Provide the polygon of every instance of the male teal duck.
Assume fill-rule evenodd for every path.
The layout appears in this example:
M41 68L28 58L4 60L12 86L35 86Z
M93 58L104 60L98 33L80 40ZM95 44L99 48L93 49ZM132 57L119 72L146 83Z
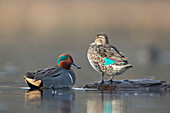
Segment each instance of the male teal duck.
M69 54L62 54L58 57L57 66L52 67L40 69L33 72L27 72L25 76L23 76L23 77L25 81L31 89L38 89L43 87L46 88L70 88L74 85L76 81L76 77L74 72L71 68L72 65L78 69L82 69L81 68L75 65L72 58Z
M102 83L104 83L104 75L112 76L110 80L111 83L114 77L115 76L119 75L126 71L128 69L134 67L130 64L128 64L128 60L125 56L124 54L117 50L115 46L109 44L108 38L106 34L102 33L99 33L96 37L95 41L94 42L90 44L87 54L88 59L93 68L97 71L101 73L102 73L101 82Z

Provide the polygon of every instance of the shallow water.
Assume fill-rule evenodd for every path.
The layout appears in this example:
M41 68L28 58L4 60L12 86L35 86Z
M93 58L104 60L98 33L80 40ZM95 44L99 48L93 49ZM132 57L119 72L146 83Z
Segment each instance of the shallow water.
M12 84L4 86L2 84L0 87L0 112L3 113L48 113L46 112L53 113L138 113L144 113L142 112L149 113L169 113L170 109L169 107L170 101L170 94L168 93L152 93L132 92L118 92L112 91L114 92L107 91L103 92L99 91L87 91L80 89L59 89L54 91L50 89L42 90L38 90L30 91L28 87L22 87L22 84L19 85L14 83Z

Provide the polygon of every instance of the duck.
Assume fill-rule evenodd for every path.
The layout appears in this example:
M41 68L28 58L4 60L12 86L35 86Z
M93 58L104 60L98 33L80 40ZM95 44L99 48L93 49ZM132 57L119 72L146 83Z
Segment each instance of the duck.
M73 59L69 54L61 54L58 58L56 66L53 66L41 69L36 70L31 72L29 71L23 76L22 76L25 81L30 88L31 89L51 88L53 89L60 88L72 88L76 81L76 76L74 72L71 68L72 67L74 67L78 69L80 69L82 68L74 64Z
M125 58L125 54L124 54L117 49L114 45L109 44L108 36L104 33L103 32L98 34L97 35L94 42L90 44L88 49L87 56L88 60L91 65L97 72L101 73L101 79L100 83L104 84L104 75L111 76L110 80L109 80L112 84L113 80L114 76L115 76L119 75L123 73L127 70L133 67L131 64L128 64L128 60L126 56Z

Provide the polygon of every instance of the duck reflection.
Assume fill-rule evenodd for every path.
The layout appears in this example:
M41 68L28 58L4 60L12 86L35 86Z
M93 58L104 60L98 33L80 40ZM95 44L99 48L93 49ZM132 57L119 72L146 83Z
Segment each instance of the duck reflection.
M58 113L70 113L74 112L75 100L74 95L71 89L59 89L55 90L49 89L45 89L43 90L30 90L25 93L25 103L26 107L32 109L36 109L37 112L38 110L38 109L46 111L56 111Z
M97 96L99 96L99 98L91 99L90 97L87 101L87 113L125 113L124 109L125 105L124 107L123 102L122 100L124 100L119 98L121 97L114 96L111 94L100 93L102 94Z

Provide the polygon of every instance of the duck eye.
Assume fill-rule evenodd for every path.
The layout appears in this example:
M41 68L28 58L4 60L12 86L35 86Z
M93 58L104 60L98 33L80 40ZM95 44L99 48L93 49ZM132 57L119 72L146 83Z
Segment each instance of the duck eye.
M68 60L67 56L65 59L64 57L64 60Z
M67 59L69 58L65 57L61 60L69 60Z
M68 57L64 56L61 56L58 61L59 61L59 62L64 60L68 60Z

